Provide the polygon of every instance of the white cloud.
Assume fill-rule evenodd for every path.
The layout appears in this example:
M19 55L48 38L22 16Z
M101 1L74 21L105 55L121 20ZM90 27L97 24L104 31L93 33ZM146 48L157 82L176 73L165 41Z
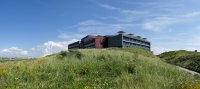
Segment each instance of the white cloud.
M183 16L183 17L190 18L200 16L200 11L193 11L195 12L188 13L184 15Z
M67 32L63 32L58 35L58 37L62 39L68 40L73 39L79 39L85 36L85 34L81 33L83 34L79 33L75 33Z
M103 26L107 25L99 21L95 20L85 20L87 21L82 21L70 27L68 27L64 30L68 30L67 32L65 31L61 31L59 35L58 36L59 38L67 40L76 39L80 39L89 34L90 33L92 33L95 29L96 33L99 29L97 28L101 27L105 27ZM74 30L75 28L75 31L73 32L69 32L69 30ZM105 30L104 28L103 30Z
M75 39L68 41L59 41L61 42L49 41L47 42L42 45L40 45L34 48L32 48L32 53L37 57L46 56L52 54L57 53L61 51L67 51L68 49L68 44L73 43L71 42L79 41Z
M171 25L183 23L188 23L194 20L191 20L198 16L200 16L200 12L196 11L194 12L188 12L184 14L181 15L169 16L162 17L161 15L161 17L149 18L149 20L146 20L143 25L143 27L144 29L156 32L159 32L167 29L170 30L169 26L170 28L170 24Z
M156 56L157 55L160 54L164 52L173 51L174 49L167 48L163 47L153 47L152 50Z
M143 25L144 29L146 29L152 31L158 32L163 30L166 26L174 23L177 22L175 19L167 17L159 17L155 18L145 22Z
M10 47L12 48L4 49L0 52L0 57L13 57L11 58L18 57L28 57L29 52L25 50L15 47Z
M108 4L98 3L98 5L104 8L111 10L115 10L123 14L133 14L138 13L138 11L130 10L128 10L116 7L109 5Z
M119 12L121 16L118 18L117 19L118 21L125 22L132 22L143 19L147 17L150 19L147 20L143 22L145 23L141 23L141 27L142 29L156 32L162 31L163 28L165 28L165 26L172 24L176 21L172 19L174 18L167 17L163 17L159 16L149 18L149 16L153 15L152 12L147 11L143 10L130 10L124 9L117 7L112 6L107 4L102 4L104 3L97 2L97 6L98 5L101 7L106 8L106 9L115 11Z
M86 35L90 34L95 35L103 35L107 34L108 35L113 34L118 31L121 30L128 31L133 30L137 30L139 29L134 29L140 25L141 24L128 23L120 24L104 23L100 21L94 20L88 20L80 22L75 25L74 25L72 29L76 29L76 32L71 33L69 32L64 32L60 33L59 37L61 38L70 39L74 38L79 39L85 36ZM70 30L69 28L68 30Z
M98 2L96 2L97 5L104 8L108 10L114 11L120 14L118 15L120 16L113 18L116 20L122 22L133 22L140 19L145 17L148 16L149 16L150 12L147 10L135 10L134 8L132 9L126 9L118 7L117 7L110 5Z
M20 49L16 47L12 47L10 48L1 50L3 51L1 52L9 53L16 52L17 54L17 52L21 54L28 54L28 52L22 49Z
M56 53L60 52L61 51L67 51L68 49L68 44L72 43L73 42L78 41L75 39L68 41L63 41L57 42L53 41L49 41L43 44L33 48L30 49L32 50L24 50L16 47L12 47L7 49L4 49L0 51L0 57L7 57L12 58L17 57L28 58L41 57Z
M129 1L121 1L123 5L124 3L122 2L125 2L127 6L127 2L133 4L135 5L133 6L137 6L137 9L129 7L131 8L127 9L121 8L118 6L114 6L96 1L95 3L99 6L105 8L105 9L115 11L119 13L115 19L116 21L120 21L120 23L128 22L130 23L137 22L139 21L142 29L151 31L156 32L160 32L165 30L169 31L170 29L172 32L171 25L183 23L187 23L191 21L194 21L194 17L200 16L200 11L189 11L179 12L183 10L182 9L181 7L185 6L184 5L177 1L171 1L167 3L163 4L163 2L156 1L156 2L146 2L141 1L137 2ZM178 8L180 9L177 9Z
M88 20L78 23L79 26L83 26L84 24L84 26L91 25L102 25L103 23L99 21L93 20Z
M190 38L186 39L184 40L186 40L185 45L186 45L194 47L194 46L199 47L200 45L200 37L198 36L191 36Z

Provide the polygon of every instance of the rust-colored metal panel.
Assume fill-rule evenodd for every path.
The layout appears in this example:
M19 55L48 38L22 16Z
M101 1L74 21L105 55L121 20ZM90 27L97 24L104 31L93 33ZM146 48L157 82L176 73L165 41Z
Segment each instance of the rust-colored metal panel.
M108 47L107 43L108 44L107 40L108 41L107 39L109 38L105 36L97 36L89 35L85 37L82 39L83 48L85 45L91 44L91 42L94 42L95 43L94 48L104 48ZM89 41L89 39L90 39L90 40ZM86 48L86 47L85 46L85 48Z
M105 41L106 37L102 36L97 36L95 39L95 47L98 48L104 48L106 44L105 42L106 40Z

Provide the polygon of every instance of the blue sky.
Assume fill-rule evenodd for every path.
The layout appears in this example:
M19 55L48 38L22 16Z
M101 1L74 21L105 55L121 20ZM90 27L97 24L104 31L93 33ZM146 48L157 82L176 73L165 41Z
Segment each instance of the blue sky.
M148 38L152 43L152 49L156 55L157 54L166 51L183 49L188 50L200 50L200 35L199 37L200 29L200 9L199 0L0 0L0 57L39 57L50 54L58 52L62 50L67 50L67 44L72 42L78 40L88 34L98 34L103 35L112 34L116 34L117 31L121 30Z

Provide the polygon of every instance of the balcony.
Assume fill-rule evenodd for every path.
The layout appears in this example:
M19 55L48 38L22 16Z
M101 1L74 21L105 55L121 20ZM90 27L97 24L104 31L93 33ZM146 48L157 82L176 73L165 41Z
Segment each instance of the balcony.
M132 43L133 44L146 46L150 47L150 45L142 42L138 42L127 40L123 40L123 42L128 43Z

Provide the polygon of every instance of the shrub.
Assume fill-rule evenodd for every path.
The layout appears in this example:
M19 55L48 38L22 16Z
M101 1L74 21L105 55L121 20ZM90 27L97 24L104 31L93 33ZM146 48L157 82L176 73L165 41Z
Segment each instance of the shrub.
M182 51L177 51L167 52L159 55L160 58L165 60L166 62L179 66L195 71L200 73L200 53L198 52L194 52L186 51L180 50Z

